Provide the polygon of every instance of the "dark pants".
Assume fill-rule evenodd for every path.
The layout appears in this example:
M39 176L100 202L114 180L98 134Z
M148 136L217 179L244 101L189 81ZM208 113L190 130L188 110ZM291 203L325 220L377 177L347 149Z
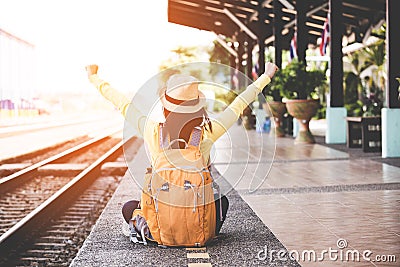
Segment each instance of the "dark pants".
M216 235L220 234L219 233L226 216L229 207L229 203L228 200L226 196L222 196L221 199L219 199L215 200L216 210ZM125 203L122 208L122 213L125 220L128 224L133 212L137 207L138 209L139 201L136 200L132 200ZM222 212L222 221L220 218L220 202L221 200Z

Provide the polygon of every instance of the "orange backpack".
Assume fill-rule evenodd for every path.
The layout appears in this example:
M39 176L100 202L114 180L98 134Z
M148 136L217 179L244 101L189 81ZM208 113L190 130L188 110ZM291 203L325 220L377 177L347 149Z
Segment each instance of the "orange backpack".
M130 224L132 242L147 244L146 239L155 241L162 246L179 246L196 247L203 246L208 241L215 236L216 220L216 212L214 196L213 181L207 166L203 159L200 149L203 133L202 128L196 128L192 131L188 144L182 139L170 141L169 134L164 134L163 125L159 124L158 137L160 148L152 167L148 169L142 191L140 208L134 211ZM185 142L185 149L171 148L175 142Z

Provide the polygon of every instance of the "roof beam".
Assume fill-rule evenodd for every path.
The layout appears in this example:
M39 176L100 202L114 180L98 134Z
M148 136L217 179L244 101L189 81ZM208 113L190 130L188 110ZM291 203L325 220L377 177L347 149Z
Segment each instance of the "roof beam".
M200 13L195 11L196 9L191 8L186 5L172 1L168 4L168 21L174 23L204 30L217 32L219 34L223 34L229 36L233 35L235 31L240 29L228 18L224 14L221 9L221 13L210 12L212 11ZM210 23L211 20L214 23Z
M233 4L234 5L244 7L251 9L256 9L259 5L258 1L254 1L240 0L233 0L227 1L225 0L220 2L229 2ZM227 7L226 4L225 7ZM206 1L208 0L203 0Z
M227 36L234 36L242 32L252 40L254 36L248 33L249 29L263 43L270 44L274 37L272 30L272 20L275 19L273 13L273 3L279 4L283 13L282 19L284 22L282 45L286 50L291 38L290 34L296 26L295 21L296 11L282 5L281 0L172 0L168 0L169 12L169 21L175 23L210 31ZM370 0L366 1L354 0L343 0L342 11L342 22L346 28L346 35L355 34L360 40L368 30L371 25L376 25L384 16L386 8L386 0ZM307 7L305 12L307 15L306 24L308 38L310 42L315 43L320 34L322 25L329 11L329 7L328 0L315 0L305 1ZM262 10L264 14L263 18L263 23L260 24L258 13ZM224 11L225 7L236 19L230 18ZM294 6L297 2L302 0L285 0Z
M235 13L237 17L244 17L248 18L252 16L257 6L254 6L250 4L244 3L246 2L241 2L236 5L234 5L230 3L228 3L229 1L224 2L207 0L203 0L201 6L201 8L211 11L216 12L223 13L223 8L228 8L234 15ZM201 1L197 0L197 3ZM176 1L178 0L173 0Z
M288 9L293 10L295 9L293 5L289 2L286 0L279 0L280 3Z
M242 30L249 36L254 40L256 40L258 39L256 34L255 34L244 24L233 14L226 8L223 9L223 10L226 15L235 23L239 26L240 29Z
M358 6L360 8L367 8L372 12L376 12L374 11L380 10L384 11L386 8L386 0L372 1L362 1L362 5L359 0L345 0L343 4L343 5L347 5L350 4Z
M225 42L225 40L224 40L219 36L221 35L215 35L217 36L216 41L232 55L232 56L237 57L238 57L238 53Z
M327 6L329 5L329 3L326 3L322 4L322 5L311 10L306 13L306 16L309 17L314 14L323 9ZM295 25L295 19L285 25L285 28L288 28L294 25Z

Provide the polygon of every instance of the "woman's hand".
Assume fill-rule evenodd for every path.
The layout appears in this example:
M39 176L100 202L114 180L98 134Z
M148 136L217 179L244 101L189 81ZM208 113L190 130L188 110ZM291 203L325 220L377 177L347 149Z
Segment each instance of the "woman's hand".
M265 69L264 74L265 74L271 78L273 77L278 69L278 68L274 63L268 62L265 65Z
M98 65L94 65L96 64L92 65L87 65L85 68L87 72L88 77L89 79L91 75L96 74L97 74L98 69Z

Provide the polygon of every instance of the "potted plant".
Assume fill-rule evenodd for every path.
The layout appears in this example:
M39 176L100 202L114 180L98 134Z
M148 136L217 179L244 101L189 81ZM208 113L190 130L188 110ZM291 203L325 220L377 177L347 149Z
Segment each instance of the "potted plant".
M273 82L270 83L267 87L267 104L274 118L275 125L274 128L276 137L281 137L285 136L285 132L282 127L284 114L287 112L286 105L282 100L280 93L284 84L283 76L280 69L275 74L273 78Z
M294 60L281 71L283 85L281 88L281 94L287 99L286 106L289 114L296 118L299 123L299 131L296 138L296 143L315 143L315 140L309 128L309 122L311 119L317 112L320 106L319 99L315 99L316 93L316 88L325 85L326 81L326 76L324 72L320 70L307 71L304 63Z

